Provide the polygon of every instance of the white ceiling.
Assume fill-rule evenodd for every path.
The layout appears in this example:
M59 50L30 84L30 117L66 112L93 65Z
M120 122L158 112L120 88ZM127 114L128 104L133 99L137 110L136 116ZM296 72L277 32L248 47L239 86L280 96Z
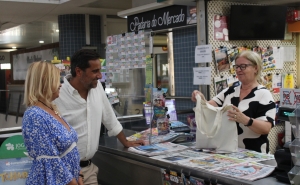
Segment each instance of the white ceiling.
M105 15L117 15L117 12L131 8L132 0L71 0L62 4L56 4L34 3L0 1L0 49L10 48L15 45L18 48L25 48L36 47L40 45L38 41L40 40L44 40L46 44L58 42L58 33L55 31L58 27L58 15L67 14L82 14Z

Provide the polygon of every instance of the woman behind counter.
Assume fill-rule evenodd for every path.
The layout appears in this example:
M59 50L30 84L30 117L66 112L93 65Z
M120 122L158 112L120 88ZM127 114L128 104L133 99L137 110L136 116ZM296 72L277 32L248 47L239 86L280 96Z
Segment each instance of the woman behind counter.
M229 120L235 121L238 129L238 145L240 148L244 148L264 153L269 153L269 142L267 136L273 126L276 112L274 100L271 93L263 86L259 84L261 81L261 77L262 65L261 58L257 53L250 51L243 51L236 57L235 61L236 65L234 67L238 78L241 84L237 86L232 86L225 89L214 97L208 103L216 107L231 104L233 105L233 109L228 111ZM204 95L195 89L192 94L192 101L196 101L196 94L200 94L201 98L205 99Z
M62 118L60 116L55 106L51 102L59 96L59 90L61 86L60 81L60 71L52 64L45 62L34 62L29 67L27 73L25 84L24 104L28 107L24 114L22 124L22 132L27 150L30 157L33 158L33 164L30 170L29 175L26 181L26 185L72 185L83 184L81 176L79 178L80 170L79 163L80 159L76 144L77 140L78 140L76 131Z

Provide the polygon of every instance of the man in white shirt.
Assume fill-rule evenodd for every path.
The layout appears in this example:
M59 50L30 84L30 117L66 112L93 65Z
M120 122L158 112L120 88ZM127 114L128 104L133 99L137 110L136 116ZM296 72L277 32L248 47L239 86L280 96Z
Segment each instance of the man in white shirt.
M101 123L103 123L107 130L109 136L116 136L125 147L144 145L144 141L127 141L125 136L122 130L122 126L117 119L110 104L101 84L98 80L102 78L101 71L101 65L99 59L100 58L99 54L91 50L84 49L76 52L71 59L71 75L66 76L62 85L59 96L55 101L55 103L64 119L77 131L78 137L78 141L77 145L80 153L80 158L81 172L83 173L85 185L98 185L97 179L98 169L91 161L98 148L99 142Z

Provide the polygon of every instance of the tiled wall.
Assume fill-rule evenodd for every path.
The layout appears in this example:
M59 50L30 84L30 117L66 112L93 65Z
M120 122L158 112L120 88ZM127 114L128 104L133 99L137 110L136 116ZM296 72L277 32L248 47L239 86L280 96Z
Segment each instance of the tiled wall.
M58 18L58 23L60 32L59 33L60 53L60 58L65 60L67 56L72 56L75 51L76 51L86 44L85 33L85 15L83 14L70 14L66 15L59 15Z
M174 59L175 85L175 95L179 97L191 97L192 90L199 89L199 85L193 85L193 67L199 66L195 62L195 46L197 46L197 27L195 26L185 28L173 30L173 37ZM196 105L190 99L176 99L176 110L184 110L191 109ZM178 115L178 119L181 121L186 122L186 115Z

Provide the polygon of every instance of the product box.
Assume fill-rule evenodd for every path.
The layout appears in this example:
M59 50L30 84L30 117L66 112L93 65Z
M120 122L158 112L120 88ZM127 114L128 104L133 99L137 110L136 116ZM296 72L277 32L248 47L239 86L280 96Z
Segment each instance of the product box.
M287 13L287 22L290 23L295 22L300 20L300 10L289 10Z

